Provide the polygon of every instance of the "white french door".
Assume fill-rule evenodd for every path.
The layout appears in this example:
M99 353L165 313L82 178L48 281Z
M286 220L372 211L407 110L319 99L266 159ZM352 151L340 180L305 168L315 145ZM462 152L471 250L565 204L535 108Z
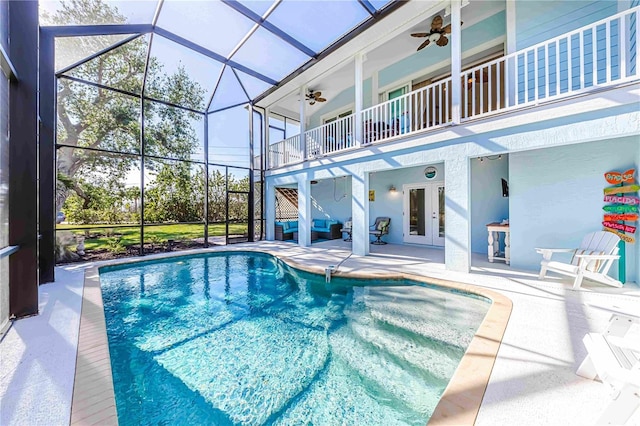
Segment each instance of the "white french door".
M404 208L403 209L403 228L404 242L410 243L440 246L444 246L445 219L444 214L444 197L445 195L443 182L435 182L433 183L407 184L403 185Z

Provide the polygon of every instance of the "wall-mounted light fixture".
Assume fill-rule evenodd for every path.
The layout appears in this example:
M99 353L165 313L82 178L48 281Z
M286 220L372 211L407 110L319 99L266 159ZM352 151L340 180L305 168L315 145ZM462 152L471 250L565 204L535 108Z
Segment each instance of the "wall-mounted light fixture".
M389 192L394 193L396 192L396 189L394 185L392 184L389 188Z

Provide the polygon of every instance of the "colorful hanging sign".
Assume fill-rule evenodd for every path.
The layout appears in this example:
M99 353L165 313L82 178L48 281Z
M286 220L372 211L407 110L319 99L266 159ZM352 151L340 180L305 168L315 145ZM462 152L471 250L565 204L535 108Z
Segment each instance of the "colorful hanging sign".
M617 172L608 172L604 174L605 178L609 184L613 184L632 183L634 179L635 169L630 169L623 173Z
M633 226L627 225L614 222L604 221L603 220L602 224L604 227L621 231L631 233L635 233L637 227Z
M640 185L627 185L629 186L617 187L613 187L605 188L604 190L604 194L616 194L629 193L636 192L640 189Z
M623 196L605 195L604 198L604 202L608 202L625 204L630 205L639 205L640 203L640 198L636 197L627 196Z
M615 186L604 188L604 202L613 204L602 206L605 212L602 224L605 231L611 232L618 236L621 240L627 243L635 243L635 239L633 235L636 231L636 226L630 225L624 222L638 222L639 212L640 198L634 195L640 190L640 186L635 181L635 168L623 172L611 171L604 174L605 180L610 184ZM626 279L626 265L624 244L620 245L619 275L622 282Z
M639 206L623 205L605 205L604 207L603 205L603 210L610 213L638 213L639 211Z
M616 230L605 228L604 230L608 232L610 232L616 235L624 241L628 243L635 243L635 238L624 233Z
M604 216L604 220L607 221L637 221L639 216L637 215L639 214L605 214Z

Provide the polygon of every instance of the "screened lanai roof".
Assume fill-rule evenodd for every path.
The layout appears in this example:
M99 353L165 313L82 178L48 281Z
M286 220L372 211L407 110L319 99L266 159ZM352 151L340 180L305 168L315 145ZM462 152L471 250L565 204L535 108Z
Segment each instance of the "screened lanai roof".
M56 40L56 70L58 75L107 87L203 112L213 112L245 104L280 83L297 70L317 60L348 33L368 26L393 8L393 1L383 0L261 0L255 1L233 0L199 1L164 0L45 0L40 2L41 26L50 27L59 36ZM202 96L197 99L170 99L160 88L166 75L183 76L181 82L197 85ZM129 63L129 72L123 75L120 67L117 72L109 69L110 60Z

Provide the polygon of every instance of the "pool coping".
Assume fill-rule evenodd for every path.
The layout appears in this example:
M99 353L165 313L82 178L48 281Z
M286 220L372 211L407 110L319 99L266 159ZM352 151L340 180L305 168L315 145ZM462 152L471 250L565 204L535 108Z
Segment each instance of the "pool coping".
M311 266L295 261L278 252L252 247L234 249L189 251L168 253L164 255L112 260L91 266L85 271L84 284L71 412L71 425L100 424L118 425L114 390L99 273L101 267L137 263L155 260L209 253L234 252L257 252L271 255L293 268L320 275L325 275L324 267ZM491 299L491 305L470 343L429 420L429 425L474 425L513 307L509 298L498 292L481 287L433 277L399 272L353 272L335 271L332 276L351 278L378 279L406 279L427 284L434 284L446 288L459 290Z

